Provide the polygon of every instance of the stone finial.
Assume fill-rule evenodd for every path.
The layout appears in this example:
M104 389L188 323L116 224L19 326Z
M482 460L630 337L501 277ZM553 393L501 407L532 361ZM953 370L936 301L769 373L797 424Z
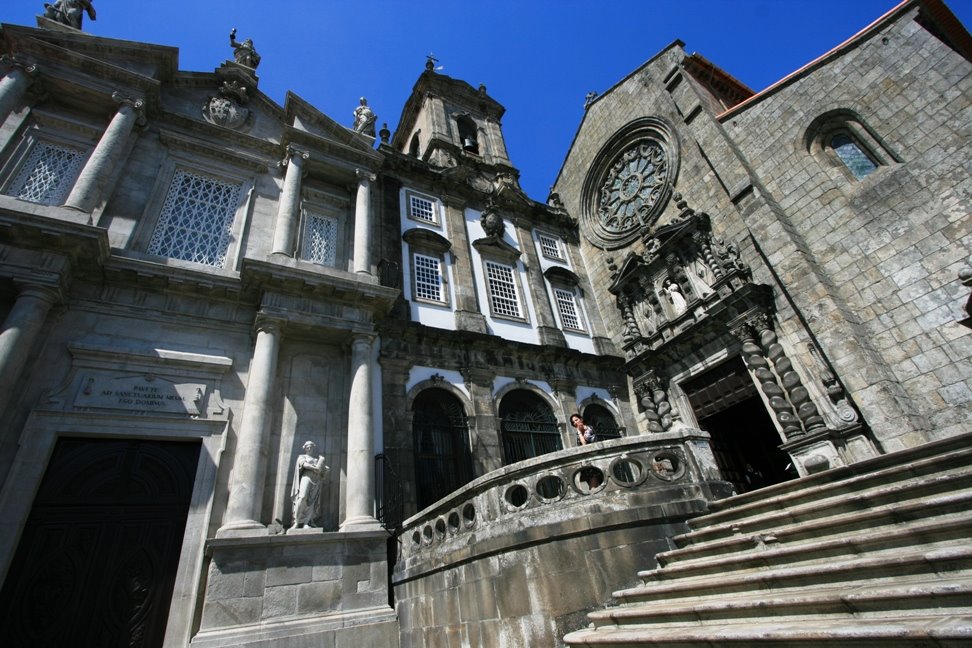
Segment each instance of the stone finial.
M242 42L236 41L236 35L237 31L235 27L230 31L230 44L234 51L234 58L237 63L256 70L261 60L260 56L255 49L252 39L246 39Z
M381 142L385 144L389 143L390 134L391 134L387 126L387 123L383 123L382 129L380 130L378 134Z
M427 59L425 65L425 70L428 72L433 72L435 69L435 65L438 61L438 59L434 57L434 56L431 52L427 55Z
M83 20L83 15L86 11L91 20L96 20L96 13L91 0L57 0L55 3L44 3L44 17L48 19L61 24L78 30L82 30Z
M589 108L592 103L597 99L598 95L597 91L591 91L586 94L584 106L585 110Z
M375 137L375 131L376 115L369 106L365 97L361 97L359 101L359 105L353 112L354 118L353 131L372 137Z

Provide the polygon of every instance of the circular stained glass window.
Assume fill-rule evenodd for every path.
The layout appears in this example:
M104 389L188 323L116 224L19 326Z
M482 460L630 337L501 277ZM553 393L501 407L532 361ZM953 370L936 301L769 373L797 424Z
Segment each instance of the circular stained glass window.
M632 241L642 232L648 231L657 220L671 195L678 168L678 150L673 132L665 122L658 118L648 117L633 122L620 131L602 148L585 182L584 222L586 235L592 243L606 249L614 249Z

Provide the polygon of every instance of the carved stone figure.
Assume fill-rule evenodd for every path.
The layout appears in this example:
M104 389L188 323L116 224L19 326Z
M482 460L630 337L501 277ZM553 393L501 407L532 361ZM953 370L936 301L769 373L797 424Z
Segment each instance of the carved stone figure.
M74 28L79 30L82 29L83 19L83 13L86 11L91 20L96 20L96 13L91 0L58 0L52 4L44 3L45 9L44 16L49 19Z
M359 105L354 111L354 120L353 131L373 137L375 136L375 131L376 115L368 105L366 97L361 97Z
M671 303L673 311L676 316L680 315L687 310L687 303L681 292L681 288L676 282L671 279L667 279L662 287L666 292Z
M481 215L481 225L487 236L498 238L502 237L505 231L505 226L503 218L495 210L491 205L488 205Z
M296 461L291 493L293 501L294 520L291 528L314 527L317 515L317 505L320 495L321 485L324 477L329 471L329 467L325 465L323 455L314 456L316 445L313 441L306 441L303 446L303 454L299 455Z
M236 40L237 29L233 28L230 33L230 44L234 51L234 58L237 63L254 69L258 68L261 58L255 49L251 39L246 39L241 42Z

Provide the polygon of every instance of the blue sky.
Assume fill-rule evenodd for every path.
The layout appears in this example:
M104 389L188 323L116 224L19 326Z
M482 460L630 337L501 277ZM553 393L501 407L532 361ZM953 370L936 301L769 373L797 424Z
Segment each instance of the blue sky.
M260 89L280 104L290 89L339 122L349 125L359 96L366 96L381 122L395 129L402 106L431 51L439 60L443 74L486 85L490 94L507 108L503 128L512 162L521 170L521 184L532 198L543 201L555 178L581 118L587 91L603 92L675 39L683 40L687 52L697 52L758 91L847 39L898 3L893 0L484 0L475 1L377 0L369 3L325 0L210 0L155 2L94 0L99 19L85 22L85 31L96 35L173 46L180 50L180 69L209 72L231 55L227 33L237 26L239 39L252 38L262 59L259 69ZM0 22L34 26L34 16L42 11L43 0L3 0ZM972 24L972 0L951 0L946 2L967 27Z

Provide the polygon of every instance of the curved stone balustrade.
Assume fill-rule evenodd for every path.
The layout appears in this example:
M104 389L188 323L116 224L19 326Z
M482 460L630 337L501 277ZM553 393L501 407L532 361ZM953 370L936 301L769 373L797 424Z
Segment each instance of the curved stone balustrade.
M502 468L479 478L405 521L399 540L400 560L395 572L407 578L409 572L420 572L493 551L500 551L554 534L591 531L592 514L637 512L643 516L647 508L658 507L658 516L666 515L666 507L678 508L678 503L696 495L704 500L730 495L728 485L720 480L709 446L709 434L686 427L674 432L609 440L548 454ZM667 511L676 517L685 512Z

